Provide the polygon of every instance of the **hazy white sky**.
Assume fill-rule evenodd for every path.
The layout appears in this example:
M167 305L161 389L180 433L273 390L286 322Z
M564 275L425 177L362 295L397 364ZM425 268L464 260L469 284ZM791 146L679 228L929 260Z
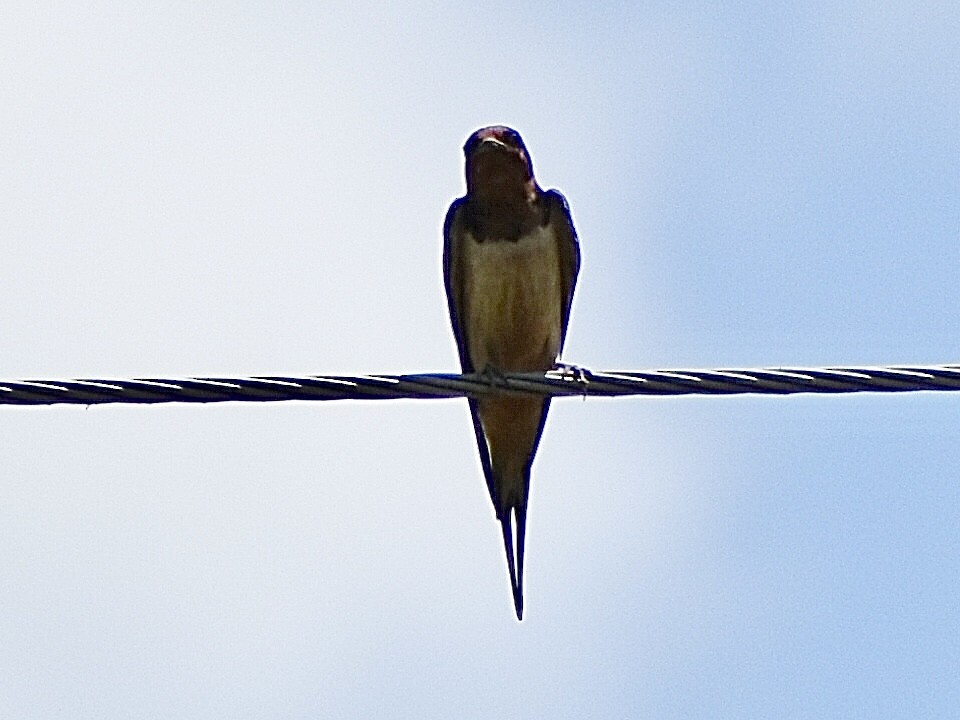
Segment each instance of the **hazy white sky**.
M37 378L455 371L457 366L440 276L440 225L449 202L463 192L461 144L477 126L504 121L524 133L540 182L567 194L581 238L584 261L564 357L592 369L960 362L960 12L954 2L808 3L799 8L758 3L495 3L453 7L439 3L5 3L0 17L0 378ZM256 717L945 717L960 704L960 481L960 396L924 395L556 401L533 473L524 623L515 622L501 548L464 401L0 409L0 716L21 718Z

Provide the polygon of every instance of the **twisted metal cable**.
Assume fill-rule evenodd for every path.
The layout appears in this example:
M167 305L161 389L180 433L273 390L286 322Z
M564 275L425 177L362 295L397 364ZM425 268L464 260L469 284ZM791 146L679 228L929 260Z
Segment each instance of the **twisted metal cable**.
M0 405L25 405L134 403L147 404L177 402L207 403L232 401L249 402L269 402L295 400L361 400L376 399L476 397L492 394L535 394L561 396L704 395L942 391L960 391L960 365L917 366L732 369L698 370L656 370L636 372L592 372L572 366L548 372L468 375L448 374L218 378L151 379L93 379L0 381Z

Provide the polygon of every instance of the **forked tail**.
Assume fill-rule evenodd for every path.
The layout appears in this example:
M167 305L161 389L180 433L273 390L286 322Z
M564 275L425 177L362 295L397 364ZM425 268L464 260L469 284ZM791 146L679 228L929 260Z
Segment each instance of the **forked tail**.
M518 620L522 620L523 610L523 574L526 510L525 506L518 505L511 508L507 508L500 519L506 556L511 583L515 609ZM516 547L514 547L514 530L511 524L511 519L515 519L516 531Z

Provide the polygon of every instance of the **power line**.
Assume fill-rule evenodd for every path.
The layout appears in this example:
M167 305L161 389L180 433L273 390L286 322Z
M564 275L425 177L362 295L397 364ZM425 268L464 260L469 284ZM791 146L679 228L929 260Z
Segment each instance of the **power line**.
M218 402L269 402L299 400L431 399L506 393L608 397L636 395L705 395L949 391L960 391L960 365L910 366L677 370L656 370L633 372L593 372L573 367L549 372L465 375L441 374L338 376L280 376L233 378L18 380L0 382L0 405L104 404L109 403L153 404L175 402L207 403Z

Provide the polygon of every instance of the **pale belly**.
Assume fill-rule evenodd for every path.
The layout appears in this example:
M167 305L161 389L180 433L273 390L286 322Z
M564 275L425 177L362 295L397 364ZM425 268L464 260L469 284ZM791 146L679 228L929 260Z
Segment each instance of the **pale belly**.
M549 228L539 228L515 242L491 241L476 243L468 233L465 239L465 255L463 308L469 355L475 369L480 373L489 365L501 371L545 370L553 367L560 350L562 297L557 242Z

